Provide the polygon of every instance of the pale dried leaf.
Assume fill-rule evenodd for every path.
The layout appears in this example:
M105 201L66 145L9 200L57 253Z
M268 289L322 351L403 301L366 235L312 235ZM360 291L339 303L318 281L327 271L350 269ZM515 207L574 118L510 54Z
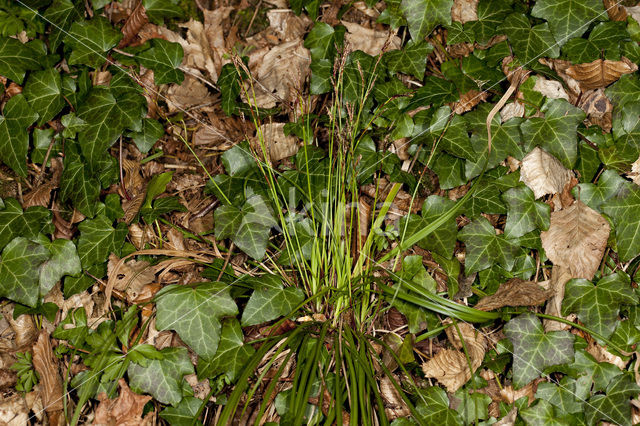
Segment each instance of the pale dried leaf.
M550 292L541 287L536 283L531 281L527 281L517 278L513 278L502 284L494 294L483 298L476 304L475 308L486 311L494 310L506 306L535 306L543 303L551 296Z
M62 417L63 403L62 381L59 373L58 360L54 355L52 350L50 338L48 332L42 330L39 335L37 341L33 347L33 365L38 374L40 379L39 384L40 395L51 425L63 424L64 421Z
M170 112L174 112L180 110L200 105L211 104L216 100L209 92L206 86L197 79L190 75L186 75L185 79L181 85L171 85L167 91L167 102Z
M554 265L551 274L551 279L548 281L549 285L549 290L552 295L545 308L545 314L558 317L563 317L561 310L562 302L564 298L566 284L572 277L568 267L558 265ZM543 324L545 331L558 331L570 329L571 327L564 323L552 320L544 319ZM565 318L575 317L574 313Z
M29 207L36 206L42 206L48 209L51 198L51 192L55 189L55 185L51 182L47 182L36 187L28 193L24 195L23 200L22 207L25 209Z
M519 102L513 102L506 105L501 109L500 114L502 123L503 123L514 117L524 117L525 109L523 104Z
M267 18L269 21L269 28L278 38L282 42L286 42L301 39L305 34L312 22L305 15L297 16L292 10L286 9L272 9L267 11Z
M543 77L537 76L533 90L537 91L548 98L555 99L564 99L569 101L569 97L565 90L560 82L553 80L549 80Z
M110 254L107 268L107 273L110 284L113 281L113 289L120 291L125 293L128 301L132 301L136 299L145 285L150 283L155 279L155 275L153 269L149 267L149 262L132 260L122 265L116 274L115 267L120 260L115 254Z
M606 60L598 59L589 63L576 64L567 68L566 74L579 82L581 87L585 90L600 88L605 87L618 80L624 74L632 73L638 69L637 65L631 62L628 58L622 57L622 60L618 61Z
M525 386L519 389L514 389L512 385L504 386L500 391L503 402L510 405L519 399L523 397L528 397L528 405L530 405L536 400L535 395L537 388L538 383L545 379L536 379Z
M394 386L390 378L385 374L380 381L380 393L384 403L386 416L389 420L393 420L397 418L409 416L411 413L408 407Z
M580 201L576 201L573 205L563 210L552 212L549 230L541 233L542 245L548 258L556 265L568 268L573 278L579 278L592 279L600 264L609 237L610 227L606 219L597 212Z
M590 124L597 125L601 127L606 132L610 132L612 125L612 116L613 106L605 93L603 88L585 92L581 98L578 105L586 114Z
M509 412L507 415L506 415L501 419L492 425L495 426L511 426L515 425L516 417L517 419L517 414L518 412L517 407L514 406Z
M366 197L361 196L359 199L357 208L358 220L358 232L357 236L358 240L358 254L364 245L368 235L371 222L372 206L368 201Z
M627 15L629 15L638 22L640 23L640 6L636 5L637 6L627 7L623 7L623 8ZM615 0L604 0L607 1L614 2L619 4L620 3ZM625 19L617 19L620 20L626 20L626 16L625 15Z
M607 362L616 366L623 370L627 368L628 361L623 360L620 356L614 355L601 345L594 341L590 341L586 349L586 351L594 357L597 362Z
M100 402L95 411L95 415L94 426L110 425L127 426L151 426L153 423L154 412L150 412L143 419L142 415L145 404L153 398L150 396L138 395L130 390L125 380L121 378L118 383L120 388L119 396L115 399L108 399L107 395L103 392L99 394L97 398Z
M453 111L457 114L461 114L468 111L472 109L481 102L485 101L488 97L489 93L485 91L480 91L472 89L465 93L461 95L459 101L452 104Z
M346 21L340 21L347 29L345 36L347 42L353 50L360 50L370 55L375 56L379 55L382 51L395 50L399 49L401 45L401 39L396 35L387 31L380 31L364 27L358 24Z
M451 16L452 20L457 22L464 23L478 20L477 12L477 8L478 0L454 0L454 2L451 11Z
M285 135L284 130L285 123L267 123L260 126L259 130L254 138L250 141L253 148L262 160L263 154L263 144L270 162L275 162L293 156L298 152L299 146L299 142L297 137L293 135Z
M192 389L194 393L194 397L199 399L204 400L211 390L210 385L208 379L198 380L197 375L195 374L191 374L183 377Z
M631 168L631 172L627 173L627 175L635 184L640 185L640 157L632 164Z
M15 395L0 401L0 424L10 426L23 426L29 424L29 410L24 399L21 395Z
M15 345L19 350L23 350L30 346L36 339L39 331L36 329L35 324L31 315L21 315L17 318L13 320L13 310L12 308L8 311L3 311L4 317L8 322L15 335Z
M526 184L534 193L535 197L538 198L548 194L552 194L561 192L572 177L572 173L562 165L562 163L553 156L540 148L536 147L523 158L521 168L521 176L520 180Z

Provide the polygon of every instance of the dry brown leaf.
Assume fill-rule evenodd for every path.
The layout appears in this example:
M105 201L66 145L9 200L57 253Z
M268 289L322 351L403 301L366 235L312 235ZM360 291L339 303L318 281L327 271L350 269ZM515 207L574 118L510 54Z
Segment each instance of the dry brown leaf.
M362 196L359 199L357 209L358 218L357 247L357 253L359 254L361 249L364 245L368 235L371 222L372 207L366 197Z
M519 399L523 397L528 397L528 405L530 405L536 400L535 395L537 389L538 383L545 380L540 378L531 382L525 386L521 388L516 390L511 385L505 386L500 390L503 402L510 405Z
M472 89L460 96L460 100L452 104L451 103L452 109L456 114L461 114L468 111L472 109L481 102L485 101L488 97L489 93L485 91L480 92L480 91Z
M124 213L124 219L125 223L130 224L139 212L146 197L146 192L140 192L134 196L130 199L126 199L126 198L122 200L122 206Z
M638 66L623 56L620 61L604 60L600 59L587 63L577 64L569 66L566 70L566 74L579 82L583 90L595 89L605 87L618 80L624 74L632 73L638 69Z
M139 395L131 391L125 380L121 378L118 383L120 388L119 396L115 399L108 399L107 395L103 392L99 394L97 398L100 402L95 411L95 415L94 426L110 426L114 425L121 426L152 426L155 412L150 412L143 419L142 415L145 404L153 398L151 396Z
M54 356L48 331L42 330L39 335L37 340L33 347L33 365L39 376L39 388L41 399L49 420L49 424L55 426L59 424L64 424L64 419L62 415L63 405L63 400L62 383L58 367L58 359Z
M166 98L170 113L180 110L187 109L194 106L211 104L215 101L215 97L210 94L206 86L193 76L186 74L184 82L180 85L171 85L167 91Z
M24 398L20 395L15 395L0 401L0 424L10 426L23 426L29 424L29 408L28 408Z
M378 56L382 51L395 50L401 48L401 39L396 35L387 31L380 31L364 27L358 24L346 21L340 21L347 29L345 37L350 47L354 50L360 50L372 56Z
M14 341L17 349L24 350L31 346L36 339L39 331L36 329L35 324L31 315L21 315L15 319L13 317L13 310L11 307L9 311L3 311L4 317L9 324L15 335Z
M631 170L627 175L636 185L640 185L640 157L631 165Z
M397 418L409 416L411 413L408 407L394 386L390 378L385 374L380 381L380 394L383 400L386 414L389 420L394 420Z
M446 333L451 343L456 349L444 349L439 352L431 359L421 366L426 377L434 378L446 387L449 392L454 392L462 386L470 379L471 375L469 368L469 363L465 355L462 351L462 342L457 332L456 327L453 326L446 329ZM464 343L469 354L471 366L474 372L481 364L485 354L486 346L484 337L480 334L469 324L459 322L458 327L464 339Z
M597 125L601 127L606 132L610 132L612 125L612 114L613 106L602 88L585 92L581 98L578 105L586 114L590 124Z
M551 274L551 278L549 281L549 290L552 296L547 303L545 309L545 314L559 317L563 317L561 311L561 307L565 292L565 286L568 281L573 278L568 268L558 265L554 265ZM543 324L544 328L547 332L552 331L558 331L570 329L571 327L564 323L552 320L544 319ZM576 316L572 314L564 319L568 319Z
M515 425L516 417L517 419L517 414L518 412L517 407L514 406L509 412L507 415L506 415L501 419L492 425L495 426L511 426Z
M611 21L626 21L627 17L627 13L625 9L618 0L604 0L604 7Z
M269 21L269 30L278 37L280 42L286 42L301 39L305 34L312 22L304 15L297 16L292 10L286 9L272 9L267 11L267 18Z
M606 219L597 212L584 204L579 200L569 207L551 214L550 226L548 230L541 233L542 245L548 258L553 262L554 266L558 265L568 268L573 278L579 278L592 279L600 264L609 237L610 227Z
M572 177L572 172L565 168L560 161L550 154L538 147L536 147L523 158L521 168L521 176L520 180L526 184L534 193L537 199L545 195L557 193L561 192Z
M0 368L0 392L3 392L8 389L14 387L17 381L17 372L8 368Z
M37 186L32 190L28 193L24 195L22 205L24 209L34 206L42 206L48 209L51 198L51 194L55 186L52 182L48 182Z
M546 290L534 282L530 281L525 281L518 278L513 278L502 284L494 294L483 298L476 304L475 308L486 311L494 310L506 306L535 306L544 303L550 296L550 292Z
M115 266L120 260L115 254L110 254L107 268L107 274L109 282L113 282L114 289L125 293L127 300L131 302L136 299L141 292L144 286L154 281L155 277L153 269L149 267L149 262L132 260L123 264L115 273Z
M293 135L285 135L284 130L285 123L267 123L260 126L259 132L256 132L256 137L252 138L250 142L253 148L263 160L263 148L258 135L261 135L262 141L266 150L266 154L270 162L275 162L293 156L298 152L299 146L299 142L297 137Z
M597 362L607 362L616 366L623 370L627 368L628 361L623 360L620 356L615 355L610 352L605 348L594 341L590 341L586 349L586 351L594 357Z
M533 89L534 90L542 94L548 98L555 99L564 99L568 101L570 100L568 95L560 82L553 80L549 80L543 77L537 76L535 78L536 80Z
M477 8L478 0L454 0L454 2L451 11L451 17L453 21L463 23L474 21L478 20L477 12Z
M123 37L118 46L120 48L126 47L128 45L137 37L138 33L144 25L148 23L148 18L142 1L139 1L137 5L128 17L121 30L123 34Z

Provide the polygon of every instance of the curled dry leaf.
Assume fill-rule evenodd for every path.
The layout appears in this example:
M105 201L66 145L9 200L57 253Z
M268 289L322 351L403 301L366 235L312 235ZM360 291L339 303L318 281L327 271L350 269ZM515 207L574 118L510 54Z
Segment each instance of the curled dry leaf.
M623 370L627 368L628 361L623 360L620 356L614 355L601 345L596 342L592 340L589 343L586 349L586 351L594 357L597 362L607 362L616 366Z
M587 63L577 64L569 66L566 70L566 74L579 82L583 90L595 89L605 87L618 80L622 75L634 72L638 69L638 66L623 56L620 61L604 60L600 59Z
M568 101L570 100L568 95L560 82L553 80L549 80L543 77L537 76L533 90L538 92L551 99L564 99Z
M613 106L602 88L585 92L582 97L578 105L587 115L587 118L590 124L597 125L601 127L605 132L609 132L612 127L612 116Z
M623 8L627 15L629 15L638 22L640 23L640 6L636 5L637 6L625 7ZM620 3L615 0L606 0L611 2L615 2L619 4ZM626 20L626 15L625 18L623 19L617 19L620 20Z
M107 274L110 283L113 283L113 289L125 293L127 300L131 302L136 299L146 285L150 283L155 279L155 275L153 269L149 267L149 262L132 260L126 263L122 264L116 273L115 267L120 260L115 254L110 254L107 268Z
M521 168L521 176L520 180L526 184L534 193L535 197L539 198L545 195L558 193L562 191L567 183L571 181L572 173L562 165L562 163L553 156L540 148L536 147L523 158Z
M401 45L401 41L398 36L388 31L380 31L364 27L358 24L346 21L340 21L347 29L345 37L350 47L354 50L360 50L370 55L375 56L379 55L382 51L395 50L399 49Z
M563 317L561 311L561 307L564 296L566 283L572 278L571 273L567 267L554 265L549 282L549 290L552 295L545 308L545 314L559 317ZM569 329L570 325L556 321L544 319L543 324L545 331L557 331ZM573 314L566 318L567 319L572 316L576 316Z
M502 284L494 294L483 298L476 304L475 308L486 311L494 310L506 306L535 306L544 303L550 296L550 292L532 281L527 281L517 278L513 278Z
M28 193L24 195L23 200L22 207L25 209L29 207L36 206L42 206L48 209L51 198L51 194L55 186L52 182L47 182L36 187Z
M108 399L107 395L103 392L99 394L97 398L100 402L95 411L95 415L94 426L103 425L134 426L150 426L153 424L154 412L150 412L143 419L142 415L145 404L153 398L150 396L138 395L130 390L125 380L121 378L118 383L120 388L119 395L115 400Z
M170 112L174 112L180 110L200 105L211 104L215 101L215 97L210 94L206 86L193 76L186 74L184 82L180 85L171 85L167 91L167 103Z
M514 389L512 385L505 386L500 390L500 394L503 402L510 405L519 399L523 397L527 397L528 405L531 405L535 400L535 394L537 390L537 386L539 382L545 379L536 379L525 386L519 389Z
M126 47L128 45L135 39L143 26L148 23L148 19L145 8L142 1L139 1L138 3L126 20L121 30L123 34L123 37L118 46L120 48Z
M514 406L509 412L507 415L506 415L501 419L492 425L495 426L511 426L515 425L516 417L517 419L517 414L518 412L517 407Z
M460 96L460 100L452 104L452 110L457 114L461 114L470 110L480 103L485 101L488 97L489 93L485 91L480 92L480 91L472 89L465 93Z
M407 405L401 397L388 376L384 375L380 381L380 391L385 407L385 412L389 420L394 420L397 418L409 416L411 413Z
M640 157L631 165L631 170L627 175L636 185L640 185Z
M454 0L454 2L451 11L451 17L453 21L463 23L474 21L478 21L477 10L478 0Z
M298 152L299 146L299 142L297 137L292 135L285 135L284 130L285 123L267 123L260 126L259 130L251 141L253 148L258 154L259 158L263 156L263 148L260 139L261 135L269 161L276 162L294 155Z
M50 338L48 332L42 330L39 335L37 340L33 347L33 365L38 374L40 379L39 388L41 399L49 420L49 424L53 425L64 424L64 420L62 416L63 402L62 381L59 373L58 360L54 355L52 350Z
M500 114L502 123L503 123L514 117L524 117L525 111L524 105L519 102L513 102L506 105L501 109Z
M15 335L15 345L18 350L25 350L36 340L38 332L35 326L35 324L31 315L21 315L15 319L13 317L13 311L10 307L10 311L3 311L4 317L9 324Z
M357 252L360 253L360 251L364 245L368 235L371 222L372 206L366 197L360 196L357 207L358 220L357 245Z
M541 233L542 245L548 258L553 262L554 266L558 265L568 268L573 278L592 279L600 264L609 237L610 227L606 219L597 212L580 201L576 201L573 205L563 210L551 213L550 226L548 230Z
M444 349L439 352L431 359L421 366L426 377L434 378L446 387L449 392L455 392L469 380L472 374L469 370L469 363L463 351L462 340L458 334L455 325L447 328L446 333L451 343L456 349ZM471 366L474 372L481 364L485 355L486 345L484 337L469 324L459 322L457 326L460 331L470 358Z
M610 20L615 21L626 21L627 17L627 12L624 6L622 6L618 0L603 0L604 9L606 10Z
M20 395L14 395L0 401L0 424L10 426L20 426L29 424L29 409L24 398Z

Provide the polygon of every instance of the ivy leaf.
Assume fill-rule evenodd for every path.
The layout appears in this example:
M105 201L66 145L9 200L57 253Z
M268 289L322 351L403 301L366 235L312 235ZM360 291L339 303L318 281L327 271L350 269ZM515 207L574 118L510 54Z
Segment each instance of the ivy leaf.
M504 0L480 0L477 5L477 14L478 20L469 22L464 25L465 32L471 32L474 36L475 40L482 44L488 42L490 38L497 34L499 26L503 23L504 19L511 13L512 9L509 3Z
M468 275L482 270L487 269L497 262L507 270L511 270L515 262L515 258L520 251L520 247L516 240L509 240L503 235L496 235L495 231L487 219L483 217L479 217L463 228L458 234L458 238L465 243L466 249L465 273Z
M399 230L406 235L411 235L428 225L454 206L455 202L440 196L432 195L425 200L422 207L421 215L410 214L407 218L402 220L398 227ZM426 237L416 243L417 245L426 250L432 250L447 258L451 258L455 246L458 227L454 218L451 219Z
M431 105L435 108L447 103L456 101L458 97L458 93L455 84L448 80L432 76L427 76L425 79L425 84L414 93L410 105L407 107L410 109L421 106Z
M392 50L383 54L383 60L386 65L388 70L395 72L400 72L414 76L421 81L425 72L427 56L433 49L433 45L420 40L417 41L411 40L404 46L402 50Z
M226 316L232 316L238 313L237 307L229 293L229 286L219 282L211 282L193 286L171 285L164 288L156 294L156 306L157 312L156 327L160 330L175 330L183 341L189 345L199 356L210 359L215 356L220 339L221 324L220 319Z
M197 398L190 396L185 396L176 407L167 407L159 413L159 416L168 422L171 426L192 426L195 418L203 401ZM194 425L202 425L202 423L198 420Z
M51 32L49 36L50 51L55 52L61 44L63 39L73 22L80 20L82 16L81 12L82 8L77 6L70 0L54 0L44 13L44 18L46 21L51 23Z
M597 211L601 211L602 204L620 193L626 180L620 176L613 170L605 170L598 179L597 185L592 183L582 183L573 188L572 194L576 199L580 199L584 204Z
M229 238L243 251L256 260L262 259L266 251L266 247L269 237L270 228L277 225L271 209L265 202L262 196L258 195L252 195L243 205L241 209L231 205L220 206L215 212L215 234L218 239Z
M573 342L575 337L567 331L556 331L544 333L541 323L533 313L525 313L509 321L504 327L504 331L507 337L512 343L514 347L513 356L513 382L516 387L520 388L526 385L534 379L540 376L546 367L573 362L574 356Z
M601 420L605 420L613 422L622 426L631 426L631 404L630 399L636 397L640 391L640 387L625 374L613 379L607 387L606 391L606 395L596 395L590 398L585 407L585 412L586 418L589 424L595 424Z
M71 201L74 207L78 209L81 213L90 218L95 216L100 194L100 182L90 171L88 165L77 152L77 147L69 147L73 143L68 142L61 179L60 188L60 198L64 201Z
M466 126L466 120L459 115L454 115L450 120L450 115L451 111L449 107L441 107L434 115L431 122L430 131L432 138L440 140L438 147L452 155L467 159L474 159L476 155L469 137Z
M176 405L182 400L182 381L184 376L195 372L189 357L187 348L181 347L170 347L160 351L162 355L162 359L158 360L154 359L148 360L148 365L144 367L133 362L129 363L128 372L130 381L129 384L134 391L144 393L150 393L159 403Z
M466 180L464 178L464 160L441 151L434 159L432 169L434 173L438 176L439 185L441 189L451 189L465 184ZM477 193L473 195L477 196Z
M504 22L500 25L499 30L506 34L516 56L520 59L523 64L528 65L542 57L558 58L560 50L551 32L547 23L537 25L532 28L527 17L520 13L513 13L506 18Z
M426 389L418 400L418 404L416 405L416 409L420 417L424 424L429 424L434 425L438 424L443 425L463 425L462 417L456 411L449 408L449 400L444 389L436 386L431 386Z
M36 70L41 68L40 59L41 61L41 54L32 49L28 46L13 38L7 37L0 37L0 74L19 84L22 83L27 70Z
M184 73L179 69L184 55L183 49L179 43L173 43L166 40L156 38L151 40L152 47L144 51L136 57L138 62L145 67L153 70L155 83L157 85L172 83L180 84L184 79Z
M23 92L34 111L37 111L40 116L37 125L41 126L56 116L61 111L65 104L62 95L62 84L60 74L53 68L49 68L45 70L32 73L27 79Z
M46 208L39 206L28 207L24 212L19 201L12 198L8 198L4 200L4 209L0 210L0 249L4 248L8 243L16 237L20 236L28 238L34 238L41 232L46 233L51 226L50 222L51 212Z
M243 335L237 318L228 318L223 321L220 341L215 356L209 360L201 357L198 362L198 378L212 378L224 373L231 384L239 374L249 359L255 352L254 348L250 345L245 345L243 341Z
M131 132L129 135L133 140L136 146L141 153L146 154L153 146L165 133L164 128L157 120L150 118L144 118L142 121L142 129L138 132Z
M333 27L325 22L316 22L304 41L304 47L310 50L312 62L323 59L327 59L332 63L336 53L337 53L336 47L340 47L343 42L346 29L344 26L339 26Z
M238 72L233 64L232 63L223 65L217 83L220 88L221 98L221 103L223 111L229 116L233 115L237 109L237 104L236 100L240 94L241 90L241 84Z
M451 9L453 5L453 0L402 0L401 5L401 9L407 21L410 34L412 39L416 41L422 40L431 33L431 32L438 24L451 24Z
M621 271L614 274L601 278L595 286L589 281L585 279L572 279L566 284L565 295L562 305L562 314L566 316L570 313L576 313L582 323L605 338L609 338L614 331L621 305L631 305L639 303L638 298L631 287L629 277Z
M26 100L23 94L18 94L7 101L4 110L4 116L0 116L0 159L9 166L20 176L26 178L27 176L27 167L26 163L29 144L29 137L27 128L36 121L38 114L33 111Z
M584 397L578 389L582 384L577 380L565 375L557 386L550 382L543 382L539 384L535 396L540 399L544 400L558 408L561 412L573 414L580 413L583 409L583 401Z
M145 12L151 22L160 25L164 23L164 19L179 18L183 17L183 12L177 4L178 0L143 0L143 5L145 9Z
M605 94L610 98L612 103L617 107L621 109L629 103L636 103L640 94L640 80L638 77L637 73L623 74L619 80L614 83L605 90Z
M0 261L0 282L2 282L2 286L0 286L0 296L8 298L19 303L33 307L37 305L40 293L40 267L49 257L50 253L45 247L29 240L23 237L16 237L3 249Z
M640 227L640 216L638 212L640 208L640 187L636 185L626 185L620 192L618 197L607 201L602 204L602 210L613 219L615 225L616 237L616 243L620 260L624 262L628 261L640 254Z
M250 281L254 286L254 290L243 312L241 322L243 326L248 326L260 324L273 320L284 315L288 314L304 300L304 294L299 288L293 287L284 288L282 281L278 276L264 276Z
M522 123L521 128L524 140L528 142L525 151L530 152L535 146L539 146L562 162L565 167L572 169L578 157L577 144L577 127L585 119L585 113L580 109L575 107L563 99L548 99L542 108L545 115L544 118L538 117L531 118Z
M40 271L40 294L44 295L49 292L58 281L65 275L78 276L82 271L80 259L77 253L76 246L72 241L64 239L57 239L52 242L41 234L36 241L46 248L50 254L49 259L42 264Z
M582 376L586 376L589 380L589 386L593 381L593 391L596 392L605 390L609 383L616 377L622 374L620 368L606 361L598 362L594 359L592 355L583 350L580 350L575 352L575 361L571 366L577 369Z
M85 269L93 265L99 264L105 261L111 253L119 254L125 238L128 232L127 225L121 221L114 229L111 221L102 212L93 219L86 219L77 226L80 231L80 235L77 246L78 253L80 253L81 266Z
M553 405L545 400L539 400L536 404L521 410L520 415L527 425L533 425L567 426L569 424L559 417L556 412Z
M533 16L547 20L554 36L560 47L570 38L575 37L579 37L589 28L589 24L599 18L608 19L601 0L539 0L535 4L531 12Z
M550 206L545 203L536 201L533 191L525 185L521 185L510 189L503 193L502 197L508 206L508 215L504 230L504 234L506 238L516 238L536 229L547 231L550 224Z
M72 24L68 35L64 38L65 44L73 48L68 60L69 65L83 64L96 68L102 67L106 60L106 52L117 45L122 37L122 33L113 28L113 27L107 19L101 16L97 16L91 20L85 21L77 21Z

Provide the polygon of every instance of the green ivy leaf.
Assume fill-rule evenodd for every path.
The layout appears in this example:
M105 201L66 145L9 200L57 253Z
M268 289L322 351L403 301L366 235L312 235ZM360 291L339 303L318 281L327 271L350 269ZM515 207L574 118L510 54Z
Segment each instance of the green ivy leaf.
M156 294L156 306L157 312L156 327L160 330L175 330L184 342L188 344L198 355L210 359L215 356L220 339L221 324L220 319L227 316L232 316L238 313L237 306L229 294L229 286L219 282L211 282L193 286L171 285L164 288Z
M119 254L125 238L128 232L127 225L121 221L114 229L111 222L102 212L93 219L86 219L77 226L80 232L77 249L80 254L81 265L85 269L93 265L99 264L105 261L111 253Z
M570 313L576 313L581 322L594 331L606 338L610 337L615 328L621 305L633 305L639 302L638 297L634 292L628 276L622 272L618 272L600 279L595 286L589 281L585 279L572 279L566 284L565 295L562 305L562 314L566 316Z
M81 213L90 218L95 216L100 193L100 182L90 171L88 165L77 152L77 148L69 146L74 144L67 142L67 150L64 161L64 166L61 178L60 189L60 197L62 201L71 201L74 207L78 209Z
M428 225L454 206L455 202L440 196L432 195L425 200L422 207L421 215L411 214L405 218L403 218L398 226L399 231L406 235L411 235ZM452 255L455 247L458 228L454 217L426 237L416 243L417 245L426 250L432 250L449 259Z
M605 90L605 94L611 99L611 101L617 108L622 109L628 104L637 102L640 95L640 80L637 73L628 74L622 75L619 80L614 83Z
M612 380L607 387L606 391L606 395L595 395L591 397L585 407L585 414L589 424L595 424L601 420L611 421L622 426L631 426L631 404L630 399L637 397L640 391L640 387L625 374L617 377Z
M528 141L525 151L530 152L535 146L539 146L560 160L566 168L572 169L578 157L577 144L577 127L585 119L585 113L580 109L575 107L563 99L548 99L542 108L545 115L544 118L538 117L531 118L522 123L521 128L524 141Z
M223 111L229 116L233 115L237 109L237 99L241 91L241 81L237 71L234 65L232 63L223 65L217 83L220 89L221 97L221 103Z
M603 7L602 1L596 0L538 0L531 11L533 16L547 20L554 36L560 47L570 38L580 36L589 28L589 24L598 19L607 20L607 15Z
M276 276L263 276L258 279L251 280L254 290L243 312L241 320L242 326L250 326L264 323L290 313L304 300L304 293L299 288L293 287L284 287L281 279Z
M129 135L133 140L140 153L147 154L153 146L165 133L164 128L161 123L154 119L150 118L144 118L142 121L142 129L138 132L131 132Z
M602 210L613 219L615 225L616 235L616 243L620 260L624 262L628 261L640 254L640 227L640 217L637 213L640 206L640 188L636 185L625 185L617 197L609 200L602 204Z
M243 343L243 336L240 324L236 318L228 318L223 321L220 340L216 354L211 359L199 358L197 370L199 378L213 378L224 373L231 384L239 374L249 359L255 352L253 346Z
M431 168L438 177L439 187L442 189L451 189L465 184L467 182L464 178L464 160L460 158L442 152L434 158L432 167Z
M572 194L576 199L580 199L585 204L600 213L602 204L612 198L616 197L624 187L623 184L627 181L612 170L605 170L598 179L597 185L592 183L582 183L573 188Z
M266 247L269 237L270 228L277 225L271 209L265 202L262 196L258 195L253 195L247 199L241 208L230 205L221 206L216 210L214 215L215 225L215 236L220 239L229 238L243 251L256 260L262 259L266 251Z
M416 406L416 410L424 424L435 425L444 425L451 426L464 424L462 419L457 412L449 408L449 400L444 389L436 386L431 386L422 392L421 398Z
M553 405L544 400L539 400L535 405L525 408L519 413L523 420L529 425L540 425L563 426L569 426L568 422L559 417Z
M539 384L535 395L536 397L549 403L558 408L560 412L573 414L582 412L585 398L588 394L590 387L590 382L588 387L583 384L584 380L579 381L565 375L560 381L558 385L550 382L543 382Z
M51 232L51 212L46 208L39 206L28 207L24 212L19 201L12 198L8 198L4 200L4 207L0 212L0 249L4 248L10 241L19 236L29 238L34 238L40 233L47 233Z
M40 116L37 125L41 126L56 116L61 111L65 104L62 94L62 86L60 74L53 68L49 68L45 70L32 73L27 79L23 92L34 111L37 111Z
M457 114L450 118L451 109L445 106L438 109L432 119L430 129L431 137L435 140L439 140L438 147L452 155L467 159L474 159L476 155L467 131L466 120Z
M459 231L457 238L465 243L466 250L465 273L468 275L489 268L496 262L503 266L506 270L511 270L515 262L515 258L520 250L520 247L516 240L507 239L504 235L497 235L493 227L485 217L479 217Z
M164 19L179 18L183 17L183 13L178 4L178 0L143 0L143 5L145 9L145 12L151 22L160 25L164 23Z
M2 282L2 286L0 286L0 296L8 298L12 300L31 307L35 307L38 303L40 292L40 267L50 256L49 251L43 246L27 239L23 237L16 237L3 249L0 261L0 282Z
M96 68L102 67L106 60L106 52L117 45L122 37L122 33L113 28L109 21L100 15L91 20L85 21L77 21L72 24L68 35L64 38L65 44L73 48L68 60L69 65L83 64Z
M0 37L0 74L21 85L27 70L36 70L41 68L41 54L16 39L8 37Z
M324 59L328 59L331 64L337 52L336 47L340 47L343 42L346 29L343 25L334 27L324 22L316 22L304 41L304 47L310 50L311 57L313 62Z
M587 378L589 382L589 387L593 381L593 391L596 392L605 390L608 385L613 379L622 374L620 368L608 362L597 362L592 355L583 350L578 350L575 354L575 361L571 366L578 370L579 374Z
M157 360L153 359L148 361L148 365L144 367L133 362L129 364L128 370L129 380L129 384L134 391L142 393L150 393L159 403L175 405L181 401L182 397L182 381L184 376L195 372L189 357L187 349L182 347L170 347L160 351L164 359Z
M41 265L40 274L40 295L46 295L60 279L65 275L78 276L82 271L80 260L75 245L72 241L64 239L57 239L52 242L44 236L40 235L37 242L46 248L50 254L50 258Z
M538 229L545 231L549 228L550 222L550 206L542 202L536 201L533 191L523 184L517 187L512 188L503 193L502 198L508 206L508 215L504 230L504 234L506 238L515 238L520 237L529 232Z
M433 76L427 76L425 79L425 84L415 92L408 108L411 109L416 107L432 105L435 108L447 103L456 101L458 98L458 93L455 84L447 80Z
M44 18L46 21L51 23L51 32L49 36L50 51L55 52L61 44L63 39L73 22L82 19L82 7L74 5L74 3L70 0L54 0L50 6L46 10L44 14Z
M425 37L429 35L434 28L438 25L451 23L451 9L453 5L453 0L402 0L401 9L407 21L410 34L412 39L416 41L424 40Z
M510 4L504 0L480 0L477 5L477 14L478 20L469 22L464 25L465 32L471 32L474 36L474 40L482 44L488 42L490 38L497 34L499 26L512 11Z
M524 65L528 65L542 57L558 58L560 50L551 32L547 23L541 24L531 27L529 20L525 15L518 13L513 13L506 18L504 22L500 25L499 30L506 34L514 52Z
M26 162L29 145L29 136L26 129L37 120L38 114L33 111L26 100L23 94L19 94L8 100L4 108L4 116L0 116L0 159L9 166L20 176L26 178L27 176L27 167Z
M411 40L400 50L392 50L383 54L383 60L388 70L395 72L401 72L415 77L421 81L425 72L427 56L433 49L432 45L423 41L415 41Z
M152 47L144 51L136 57L138 62L145 67L153 70L155 83L157 85L172 83L180 84L184 79L184 74L179 68L182 61L184 52L180 44L156 38L151 40Z
M574 351L573 346L574 336L567 331L556 331L544 333L541 323L534 314L525 313L509 321L504 327L504 331L507 337L512 343L514 347L513 356L513 382L516 387L521 388L542 374L543 370L547 367L573 362L574 358Z
M168 422L171 426L192 426L196 415L203 401L197 398L189 396L185 396L176 407L167 407L159 413L159 416ZM194 425L202 425L202 424L198 419Z

